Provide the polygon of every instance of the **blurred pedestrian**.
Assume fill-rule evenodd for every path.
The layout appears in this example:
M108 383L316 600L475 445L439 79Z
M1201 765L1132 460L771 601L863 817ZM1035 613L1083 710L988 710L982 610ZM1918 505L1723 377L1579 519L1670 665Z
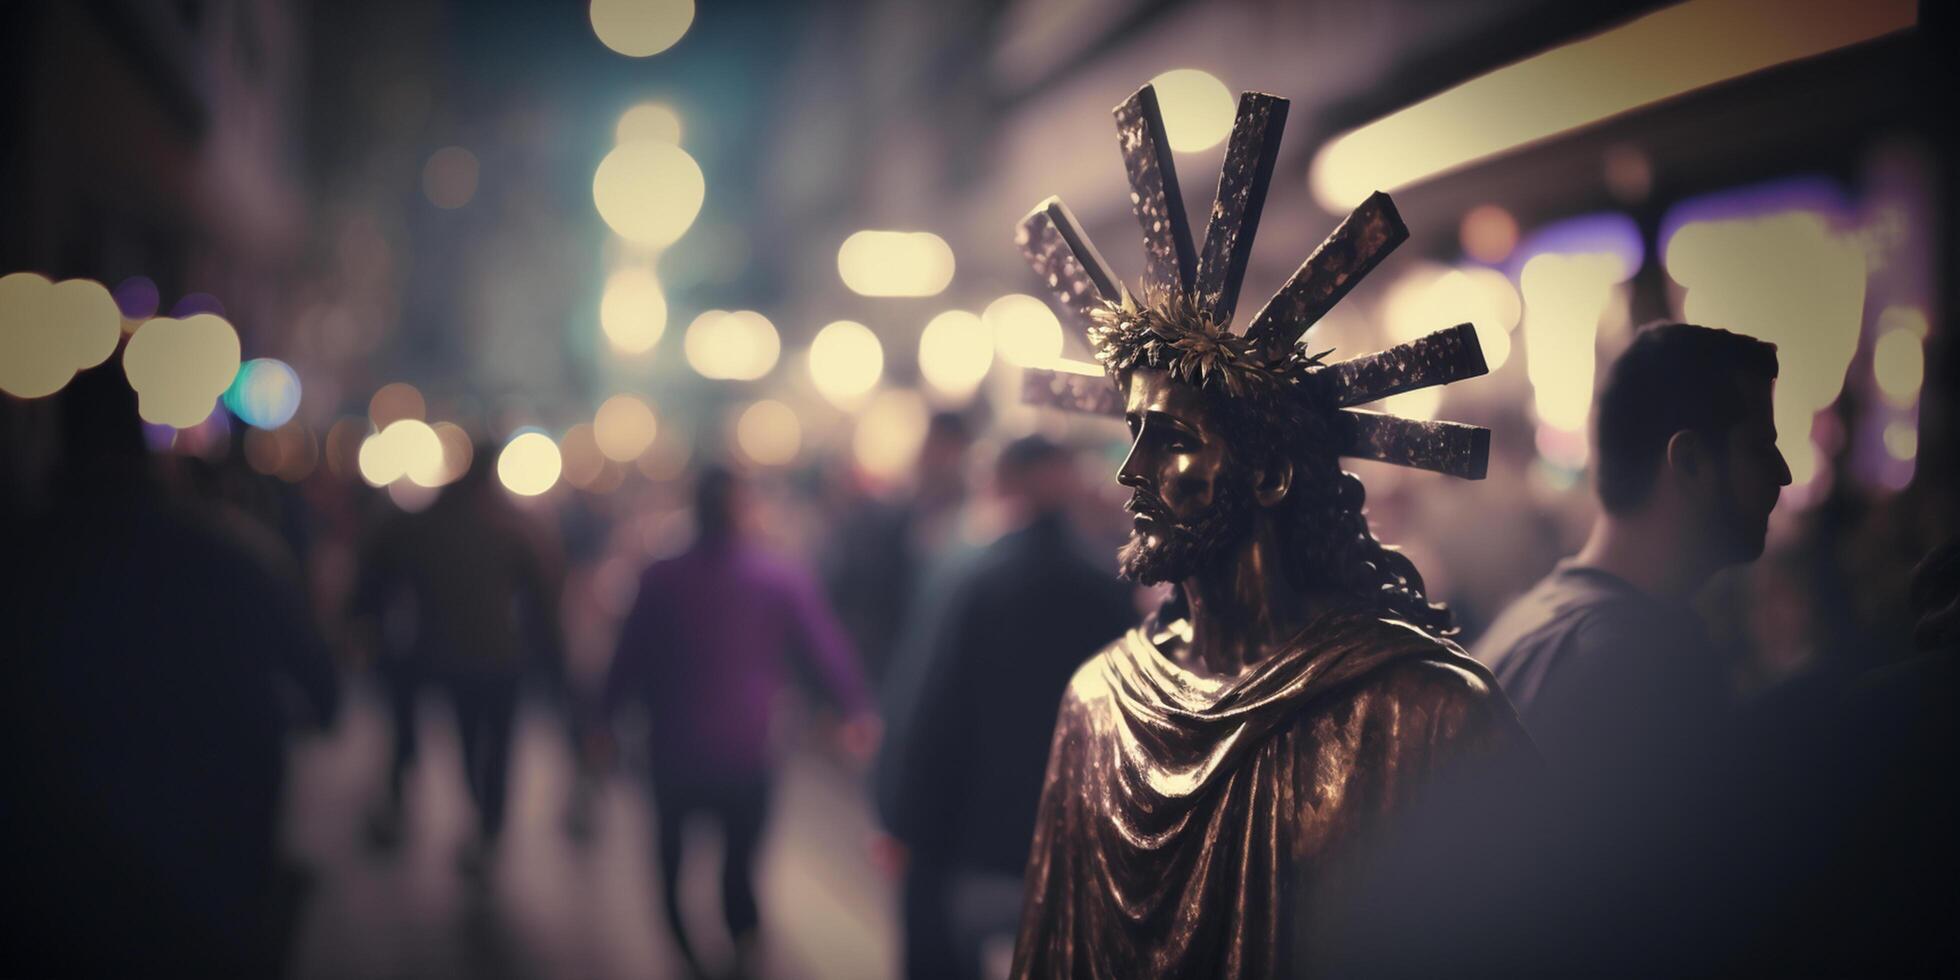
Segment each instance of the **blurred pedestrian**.
M866 496L845 512L826 547L822 565L825 587L843 625L856 644L871 680L882 685L893 670L900 630L909 619L919 583L956 547L959 520L968 495L966 470L973 439L970 425L960 414L944 410L932 415L908 485L896 502Z
M518 511L493 478L497 455L491 447L478 447L469 469L422 512L395 514L381 524L367 546L355 598L357 612L382 621L395 656L391 686L396 718L396 746L390 777L391 799L399 807L403 766L412 755L415 721L413 707L417 688L431 678L447 690L453 702L470 796L477 813L477 833L458 856L465 873L481 873L494 855L504 825L513 727L521 677L535 664L555 678L562 667L558 570L533 525Z
M317 721L334 717L338 685L293 563L272 531L202 501L180 499L163 488L147 455L133 394L116 363L79 374L59 397L62 464L53 508L0 543L0 783L0 865L6 877L0 976L271 976L277 974L297 909L275 845L290 705L304 703Z
M925 664L916 689L898 694L878 772L885 822L905 854L904 880L905 972L909 977L980 977L984 946L991 937L1010 944L1019 921L1022 884L1058 704L1070 678L1083 661L1125 630L1138 616L1132 589L1081 552L1066 512L1081 492L1073 453L1037 434L1010 443L999 456L994 484L1014 527L959 569L906 633L922 648L905 655Z
M700 974L701 964L680 913L679 889L684 823L695 815L717 824L723 839L722 903L726 927L735 945L738 973L752 967L758 954L759 913L754 881L757 850L768 815L774 760L770 738L776 702L789 680L790 654L800 654L860 732L868 727L869 696L861 671L843 631L808 572L768 553L749 541L750 495L744 480L731 470L709 465L696 475L694 501L696 539L683 554L653 563L642 574L634 603L623 624L605 688L604 706L609 715L638 700L647 712L663 903L674 941L688 968Z

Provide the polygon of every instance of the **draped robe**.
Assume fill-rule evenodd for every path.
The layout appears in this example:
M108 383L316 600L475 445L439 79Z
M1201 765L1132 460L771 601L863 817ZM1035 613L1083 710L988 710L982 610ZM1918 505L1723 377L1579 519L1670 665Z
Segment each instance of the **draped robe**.
M1202 676L1175 663L1135 629L1078 669L1060 707L1026 880L1026 894L1012 977L1265 977L1311 962L1312 950L1292 950L1301 894L1373 825L1397 813L1428 781L1462 759L1533 755L1515 714L1484 669L1453 644L1398 621L1347 611L1320 617L1273 654L1233 677Z

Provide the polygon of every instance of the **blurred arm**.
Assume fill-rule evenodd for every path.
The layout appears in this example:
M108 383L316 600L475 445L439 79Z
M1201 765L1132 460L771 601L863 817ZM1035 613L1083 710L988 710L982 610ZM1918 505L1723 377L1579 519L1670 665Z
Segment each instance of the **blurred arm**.
M863 671L850 642L835 615L813 581L798 573L790 583L788 598L797 647L804 652L844 714L853 718L871 714L872 705Z

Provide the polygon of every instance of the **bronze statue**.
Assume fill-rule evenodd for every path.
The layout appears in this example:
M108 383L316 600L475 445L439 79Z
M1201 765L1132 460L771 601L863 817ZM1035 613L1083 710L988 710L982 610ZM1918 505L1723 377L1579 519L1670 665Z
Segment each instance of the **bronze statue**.
M1240 335L1227 329L1272 170L1287 103L1271 95L1244 93L1201 250L1192 246L1153 90L1147 85L1114 111L1148 258L1141 296L1123 290L1059 200L1049 199L1022 223L1017 240L1068 320L1085 329L1106 376L1030 371L1028 400L1124 417L1134 444L1116 479L1133 492L1134 532L1118 557L1122 574L1139 582L1175 584L1167 606L1079 669L1060 709L1026 882L1026 898L1012 974L1016 977L1261 977L1311 964L1314 950L1290 948L1306 886L1367 830L1405 805L1427 778L1467 759L1530 750L1513 711L1485 671L1452 643L1449 611L1428 601L1414 564L1374 540L1362 512L1363 486L1337 463L1346 454L1475 478L1484 475L1489 431L1456 423L1409 420L1349 408L1393 394L1485 373L1475 333L1467 323L1373 356L1327 365L1297 340L1408 234L1387 196L1374 194L1315 252Z

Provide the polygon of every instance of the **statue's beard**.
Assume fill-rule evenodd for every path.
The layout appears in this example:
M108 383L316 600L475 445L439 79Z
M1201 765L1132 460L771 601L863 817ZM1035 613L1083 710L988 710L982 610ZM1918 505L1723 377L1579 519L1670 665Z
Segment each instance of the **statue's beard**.
M1250 518L1249 493L1228 480L1217 485L1213 506L1193 521L1178 521L1155 495L1144 489L1136 490L1128 510L1153 519L1153 534L1146 536L1141 529L1133 529L1128 541L1120 548L1117 556L1119 574L1127 580L1144 584L1179 581L1197 574L1223 556L1243 537Z

